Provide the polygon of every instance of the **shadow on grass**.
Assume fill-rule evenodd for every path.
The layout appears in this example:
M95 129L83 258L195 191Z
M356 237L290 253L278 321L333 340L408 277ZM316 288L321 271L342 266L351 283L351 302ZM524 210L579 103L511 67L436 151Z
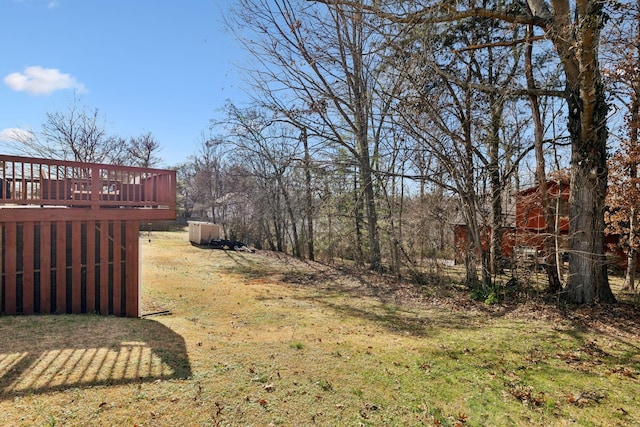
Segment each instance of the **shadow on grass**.
M418 311L408 310L396 305L383 303L364 307L359 307L351 302L360 298L349 294L340 298L332 298L329 294L325 294L320 297L316 296L307 298L334 311L340 316L357 318L367 320L392 333L421 338L427 337L441 332L442 328L465 329L476 329L464 313L444 313L439 317L431 313L427 315L422 314Z
M414 284L398 284L395 279L353 268L338 266L328 266L315 262L293 259L287 256L269 253L273 263L262 263L242 254L226 254L235 263L231 266L224 268L226 272L243 275L247 279L258 277L272 277L274 281L308 290L314 290L313 294L305 297L297 297L323 306L335 312L340 316L359 318L372 322L393 333L418 337L424 337L434 333L436 328L474 328L466 313L462 310L438 316L426 315L420 310L407 309L397 297L400 293L405 297L413 297L419 292ZM268 300L275 297L264 295L258 299ZM369 298L370 303L362 306L363 298Z
M294 259L286 255L264 251L259 258L252 254L225 253L232 263L222 268L228 272L242 275L247 278L271 277L273 281L315 291L313 296L304 298L323 305L341 315L360 318L374 322L389 331L419 337L432 336L447 330L476 330L484 327L482 323L489 319L546 320L551 323L555 323L568 333L586 340L590 332L598 332L628 343L631 348L637 349L637 338L640 334L640 312L637 305L619 303L614 306L578 307L566 310L547 300L538 292L533 292L527 288L504 289L504 300L500 304L488 305L472 300L469 290L446 282L422 286L387 275L370 272L346 265L327 265L316 262ZM376 303L365 305L361 303L362 298L370 298ZM262 296L268 300L272 296Z
M0 334L3 338L3 344L0 350L0 400L8 399L18 395L49 392L63 389L149 382L163 379L188 378L192 373L183 338L162 324L153 320L107 317L88 315L49 316L0 317Z

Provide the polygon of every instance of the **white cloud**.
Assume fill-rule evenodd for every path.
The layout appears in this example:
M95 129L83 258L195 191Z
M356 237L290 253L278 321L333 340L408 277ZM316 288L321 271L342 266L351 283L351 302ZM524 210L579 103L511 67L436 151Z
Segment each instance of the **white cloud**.
M34 137L33 133L27 130L22 129L18 128L8 128L6 129L0 130L0 141L7 142L24 142L30 140Z
M86 89L84 85L76 81L76 79L69 74L62 73L57 69L49 68L45 68L38 66L31 66L25 68L24 72L17 72L7 75L4 79L4 83L12 89L16 91L24 91L34 95L49 95L57 90L74 89L80 93L85 93Z
M59 1L57 0L12 0L16 3L46 3L46 7L49 9L53 9L59 6Z

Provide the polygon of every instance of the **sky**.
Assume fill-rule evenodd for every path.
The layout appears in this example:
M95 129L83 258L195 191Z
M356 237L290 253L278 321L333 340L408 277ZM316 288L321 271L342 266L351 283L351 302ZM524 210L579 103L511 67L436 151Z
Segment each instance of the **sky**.
M128 138L151 132L162 148L159 153L163 167L175 166L197 152L204 135L208 134L210 120L221 116L221 108L227 99L240 104L246 99L241 80L234 66L240 62L244 54L232 34L223 28L222 15L234 0L0 0L0 154L6 145L1 142L24 130L40 131L48 113L69 111L75 97L90 111L97 108L108 134Z

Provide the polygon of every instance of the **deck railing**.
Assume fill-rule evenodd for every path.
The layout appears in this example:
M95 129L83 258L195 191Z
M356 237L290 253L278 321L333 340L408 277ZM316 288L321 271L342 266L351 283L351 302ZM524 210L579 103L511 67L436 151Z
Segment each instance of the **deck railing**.
M26 205L79 207L96 209L105 208L143 208L176 209L176 171L168 170L42 159L14 156L0 155L0 205Z

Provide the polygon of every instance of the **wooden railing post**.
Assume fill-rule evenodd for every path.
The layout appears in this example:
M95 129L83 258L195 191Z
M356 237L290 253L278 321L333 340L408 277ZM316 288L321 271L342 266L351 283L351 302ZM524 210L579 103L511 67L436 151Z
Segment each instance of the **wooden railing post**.
M91 178L89 191L91 203L91 208L94 209L98 208L98 206L100 199L100 193L102 189L101 183L100 172L100 167L94 164L91 169Z

